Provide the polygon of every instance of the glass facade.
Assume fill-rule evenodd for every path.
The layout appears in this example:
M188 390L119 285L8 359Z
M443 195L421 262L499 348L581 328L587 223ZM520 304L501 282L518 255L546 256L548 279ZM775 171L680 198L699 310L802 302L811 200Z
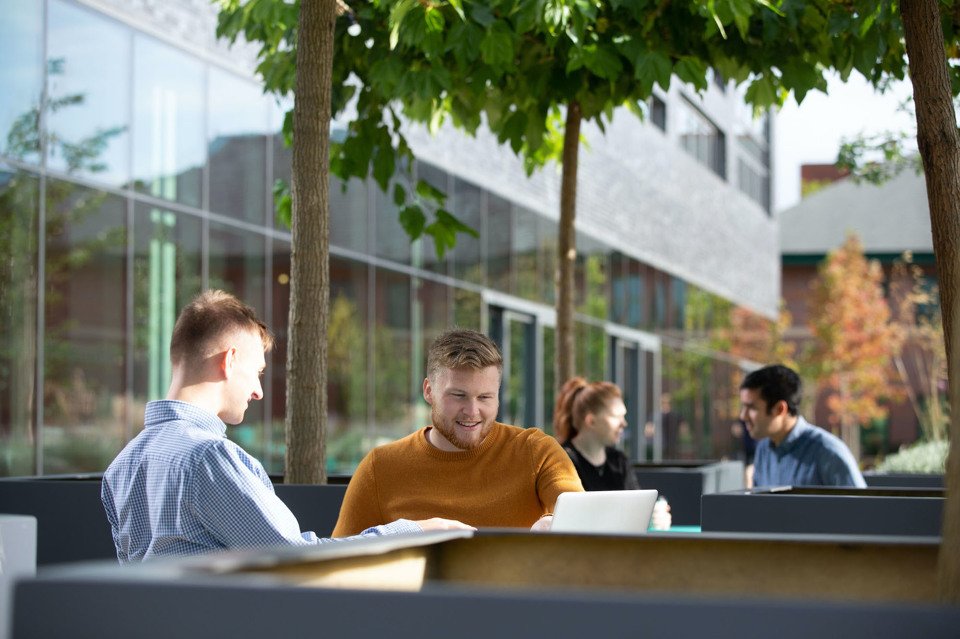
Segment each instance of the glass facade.
M178 310L199 291L216 286L234 293L256 308L277 336L264 381L264 401L252 404L242 425L227 432L275 473L283 472L286 359L290 280L290 234L275 219L271 196L275 179L290 180L290 154L279 133L282 111L253 81L70 0L0 1L0 83L5 93L0 105L0 241L5 246L0 275L0 476L101 471L141 426L146 402L164 396L171 374L166 350ZM461 235L455 248L439 260L428 237L411 243L400 226L392 195L363 180L331 184L331 236L327 464L330 473L349 473L372 446L401 437L426 423L430 414L420 395L427 348L437 333L453 325L485 331L500 338L508 361L500 416L518 424L550 429L554 397L554 280L557 261L557 221L441 167L420 163L395 178L407 187L419 178L447 192L446 208L480 233L479 239ZM699 391L677 382L693 365L668 353L687 353L691 286L578 230L578 255L575 268L577 365L581 375L621 382L637 423L631 425L637 458L662 456L645 438L642 420L659 425L661 411L653 405L662 388L673 393L693 444L677 453L716 457L730 450L729 426L736 410L707 387L713 377L729 378L726 361L709 355L698 361ZM690 139L710 145L710 134L697 129Z

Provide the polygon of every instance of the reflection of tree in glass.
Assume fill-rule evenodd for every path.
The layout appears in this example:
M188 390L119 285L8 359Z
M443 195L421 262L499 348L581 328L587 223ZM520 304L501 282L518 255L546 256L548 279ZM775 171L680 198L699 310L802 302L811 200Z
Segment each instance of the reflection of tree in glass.
M367 369L365 353L366 347L362 320L355 303L341 293L332 301L328 330L328 364L331 419L328 424L331 434L350 428L352 419L364 420L366 415L366 377ZM341 415L333 415L337 411Z
M56 133L47 131L45 143L50 157L63 157L68 173L82 171L95 174L103 171L107 168L100 158L111 139L126 130L125 126L97 128L93 134L72 143ZM40 118L42 110L39 101L36 105L16 118L6 136L6 145L3 150L3 154L17 159L22 159L41 150L41 141ZM62 96L49 96L43 107L48 116L70 107L83 105L86 97L82 92ZM66 61L62 58L48 60L48 76L59 76L64 74Z
M38 195L36 179L18 171L7 181L0 195L0 210L13 213L0 217L0 250L6 258L0 277L0 307L3 311L3 333L14 338L1 344L0 360L9 362L11 373L31 369L36 357L35 338L38 280L36 269ZM104 397L93 380L74 364L78 361L76 347L65 338L77 322L56 309L63 304L61 288L71 275L111 247L124 247L123 228L106 229L87 240L67 246L61 251L47 251L45 263L45 300L48 313L68 319L46 326L45 345L45 397L50 408L46 412L49 421L75 425L93 416L95 402L90 397ZM51 156L63 157L68 173L104 171L105 165L99 159L110 139L123 131L122 127L99 129L92 135L72 143L53 135L43 140L39 126L42 111L47 114L83 105L85 95L79 93L63 96L53 96L17 117L5 137L4 154L21 160L39 152L43 142ZM79 224L101 209L107 195L52 179L46 182L46 238L58 238L68 227ZM33 383L29 376L16 387L6 385L20 405L12 419L29 421L32 411ZM86 448L107 454L94 440L81 445L74 442L61 451L52 451L51 458L64 457L58 462L70 467L70 458L86 459ZM55 75L64 73L64 60L56 59L48 62L48 74Z
M36 253L37 234L35 213L38 207L38 180L20 171L10 173L0 172L0 298L0 440L3 453L0 457L0 475L17 474L30 474L33 470L31 449L33 440L32 417L34 412L35 384L34 368L36 341L36 306L37 284Z

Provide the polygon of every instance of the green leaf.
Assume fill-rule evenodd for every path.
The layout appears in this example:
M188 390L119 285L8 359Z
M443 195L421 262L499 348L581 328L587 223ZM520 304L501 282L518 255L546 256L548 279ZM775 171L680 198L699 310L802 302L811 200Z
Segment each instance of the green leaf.
M449 229L456 233L464 233L476 238L480 237L479 232L461 221L447 210L441 208L437 210L435 214L437 222L441 223Z
M274 203L277 222L287 228L291 228L292 222L292 199L288 185L284 180L278 179L274 182L273 191Z
M373 158L373 177L382 190L386 190L390 180L393 176L395 171L395 153L393 148L388 143L387 145L377 145Z
M746 90L745 95L745 100L756 107L765 108L774 105L777 101L776 87L767 74L763 74L755 79Z
M674 72L680 80L692 85L698 90L702 91L706 90L708 85L706 77L707 69L703 62L700 59L689 56L684 56L678 61L674 67Z
M490 27L496 20L494 15L486 4L481 2L472 2L470 5L470 13L473 20L485 28Z
M655 82L661 86L664 90L668 90L673 69L670 59L662 53L654 51L644 51L639 53L634 61L635 73L637 79L645 82L649 82L650 86Z
M599 77L606 79L614 80L621 74L623 67L619 56L611 47L603 46L591 45L584 48L586 55L584 59L585 66L593 73Z
M466 19L462 4L462 0L448 0L449 4L455 11L461 20L461 21L465 21Z
M393 199L394 204L398 207L402 206L406 200L406 191L401 184L394 184Z
M426 218L421 208L416 205L411 205L403 208L399 214L399 221L404 230L412 241L420 237L424 230Z
M427 182L421 179L416 183L416 192L418 196L424 199L433 201L441 205L446 201L446 194L442 191L436 188Z
M389 45L391 50L395 49L398 43L400 28L403 21L408 12L418 5L417 0L399 0L392 8L388 21L390 32Z
M425 16L425 22L427 30L433 32L439 32L443 31L445 24L445 20L441 12L432 6L426 9Z
M514 57L514 44L512 35L505 25L498 21L487 33L480 45L481 55L483 62L492 66L506 66L512 64Z

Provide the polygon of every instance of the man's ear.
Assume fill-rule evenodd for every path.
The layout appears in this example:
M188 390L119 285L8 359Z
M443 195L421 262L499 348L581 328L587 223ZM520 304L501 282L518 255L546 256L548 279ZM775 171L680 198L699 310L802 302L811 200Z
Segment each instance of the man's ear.
M218 357L218 368L225 379L229 379L232 375L233 370L237 359L237 348L232 346L221 353Z
M424 399L428 404L432 406L433 402L432 393L432 388L428 377L423 380L422 390Z
M789 411L787 404L785 400L778 400L774 406L775 414L777 417L786 415Z

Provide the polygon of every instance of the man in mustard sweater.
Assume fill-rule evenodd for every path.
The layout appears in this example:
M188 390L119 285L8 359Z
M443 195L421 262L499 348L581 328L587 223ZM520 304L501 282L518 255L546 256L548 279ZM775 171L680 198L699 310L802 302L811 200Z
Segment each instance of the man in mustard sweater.
M431 408L431 424L395 442L373 449L360 463L348 487L333 536L346 536L401 517L415 520L438 516L455 520L478 527L530 527L535 530L549 530L556 498L564 492L584 490L574 467L556 440L536 428L525 429L496 422L503 359L496 345L485 335L471 330L451 330L438 337L430 348L422 394Z

